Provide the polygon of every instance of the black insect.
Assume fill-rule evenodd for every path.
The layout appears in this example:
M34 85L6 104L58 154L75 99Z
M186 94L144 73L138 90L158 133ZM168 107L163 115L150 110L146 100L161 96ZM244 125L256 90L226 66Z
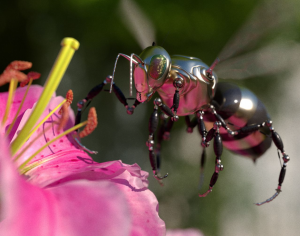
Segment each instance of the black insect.
M278 186L274 195L265 201L255 204L260 205L274 200L281 191L281 186L284 179L289 156L285 153L283 143L278 133L274 130L270 116L261 101L249 90L230 83L219 82L214 69L219 62L218 58L210 67L197 58L179 55L170 56L164 48L154 44L143 50L140 55L133 54L129 56L123 53L118 54L112 76L108 76L103 82L92 89L85 98L79 102L76 123L80 121L82 107L88 106L92 99L101 92L106 84L110 83L110 91L113 91L119 100L126 108L128 114L133 114L135 108L140 104L149 101L157 91L159 98L154 98L154 110L149 121L149 136L146 143L149 150L149 157L154 176L160 183L168 174L162 176L159 172L160 166L160 152L162 140L168 140L173 123L183 116L188 127L187 131L191 133L196 125L202 137L203 150L201 159L201 167L203 171L205 159L205 150L212 141L216 157L215 168L207 191L199 196L204 197L211 192L223 168L221 161L223 146L232 152L255 159L262 155L271 145L272 141L281 153L283 161L279 177ZM132 95L132 79L133 77L136 93L135 103L130 108L124 95L114 82L114 76L118 59L121 55L130 61L130 95ZM231 56L230 46L220 54L221 62ZM164 120L158 131L156 149L154 149L154 136L157 130L160 117ZM229 73L228 66L219 66L222 75L230 74L234 77L234 72ZM248 61L243 63L238 67L245 67L252 58L248 56ZM229 45L236 45L241 35ZM163 112L165 116L159 116L158 109ZM245 45L241 47L236 47L236 51L240 51ZM190 120L190 115L195 115L194 119ZM258 39L252 36L252 41ZM270 29L275 26L269 25Z

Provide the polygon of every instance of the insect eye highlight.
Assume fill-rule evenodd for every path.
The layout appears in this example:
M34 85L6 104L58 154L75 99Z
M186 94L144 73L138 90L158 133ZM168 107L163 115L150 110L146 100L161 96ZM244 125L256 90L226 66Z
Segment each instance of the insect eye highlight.
M149 72L150 77L156 80L160 79L162 77L166 70L167 64L167 59L162 55L154 55L151 59L149 68Z

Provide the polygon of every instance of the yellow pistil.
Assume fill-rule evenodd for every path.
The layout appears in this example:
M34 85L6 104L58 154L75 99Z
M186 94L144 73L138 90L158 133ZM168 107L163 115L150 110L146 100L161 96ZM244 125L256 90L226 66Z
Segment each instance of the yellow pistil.
M29 134L36 123L44 111L50 100L54 92L57 88L71 60L74 53L79 47L79 42L72 38L64 38L62 42L62 47L52 69L44 86L44 89L31 115L21 131L20 132L16 139L12 142L11 147L11 151L13 155L19 150L26 141Z
M5 112L2 122L2 124L3 126L6 121L7 120L10 109L14 95L16 88L17 88L18 80L13 78L10 82L9 91L7 103Z
M15 123L17 119L22 107L24 103L30 87L32 83L33 79L30 79L26 90L20 105L16 114L11 124L6 132L6 135L10 135L9 134Z
M36 125L28 135L26 138L27 141L33 133L49 118L52 114L60 108L61 108L61 106L68 100L64 99L61 103L50 112L38 125Z
M43 146L39 149L31 156L24 162L19 166L19 171L22 172L24 167L39 153L44 149L57 140L62 137L78 129L87 124L87 121L85 121L69 129L57 136L53 139L48 142Z

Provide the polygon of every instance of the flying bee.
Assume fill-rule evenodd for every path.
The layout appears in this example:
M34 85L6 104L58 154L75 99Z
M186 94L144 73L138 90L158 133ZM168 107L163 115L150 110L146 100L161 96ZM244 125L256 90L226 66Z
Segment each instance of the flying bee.
M187 131L192 132L193 128L197 126L202 138L201 142L203 149L201 157L201 169L204 169L205 149L213 142L215 157L216 155L215 170L211 178L208 190L199 196L204 197L211 192L218 179L220 171L224 168L221 161L223 146L232 152L255 159L263 155L273 142L282 155L283 162L279 176L278 186L274 195L265 201L256 204L260 205L269 202L276 198L281 191L281 186L284 180L287 164L289 158L284 149L283 143L279 135L274 129L270 116L263 104L251 91L233 84L218 82L218 77L214 70L218 68L224 76L235 77L237 71L229 73L228 67L222 65L219 61L226 65L225 59L231 59L236 52L240 53L246 46L244 42L240 44L236 42L248 37L240 33L233 42L222 51L219 57L210 67L198 58L180 55L171 56L163 47L153 44L142 51L139 55L135 54L127 55L119 52L116 60L112 76L108 76L103 82L92 89L85 98L78 103L77 123L79 122L83 108L87 106L95 96L101 92L106 84L110 84L110 92L114 92L120 101L126 108L128 114L133 114L134 110L139 104L148 102L154 95L160 96L154 99L154 110L149 120L149 136L146 142L149 152L149 157L154 177L161 183L168 175L160 175L160 154L162 140L168 140L173 125L180 117L184 117L188 127ZM130 63L130 96L132 96L133 82L136 92L135 103L130 107L124 95L115 83L114 77L119 57L125 57ZM157 131L159 120L159 109L164 113L164 118L168 118ZM260 39L259 31L256 31L256 37L251 37L251 43ZM243 61L241 67L247 67L249 62L254 59L248 56L248 61ZM265 30L272 29L275 25L264 25ZM156 149L154 135L158 130ZM269 71L260 72L256 69L251 75L258 73L265 73ZM239 45L233 50L231 45ZM196 118L190 119L191 114ZM92 152L83 146L82 148Z

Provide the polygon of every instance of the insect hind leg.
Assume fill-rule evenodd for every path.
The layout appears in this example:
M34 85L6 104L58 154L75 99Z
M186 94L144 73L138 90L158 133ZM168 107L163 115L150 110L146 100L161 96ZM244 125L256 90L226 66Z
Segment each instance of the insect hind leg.
M263 202L255 203L258 206L260 206L266 203L270 202L276 198L282 190L281 191L281 187L285 177L286 171L287 162L290 160L289 156L285 153L284 148L284 146L280 136L279 135L275 130L272 124L272 122L273 121L269 120L263 124L269 128L271 132L271 136L274 144L275 144L277 148L282 154L283 163L281 169L279 176L277 189L275 189L275 194L271 197L264 201Z
M268 127L271 133L271 137L273 142L277 148L282 154L283 163L281 169L279 176L277 189L275 189L276 193L263 202L255 203L258 207L273 200L278 196L281 191L281 187L285 177L287 163L290 159L288 155L286 154L284 150L284 146L280 136L279 135L275 130L272 124L272 120L267 120L267 121L260 124L255 124L243 127L235 132L238 134L251 133L257 131L261 128L264 127Z

